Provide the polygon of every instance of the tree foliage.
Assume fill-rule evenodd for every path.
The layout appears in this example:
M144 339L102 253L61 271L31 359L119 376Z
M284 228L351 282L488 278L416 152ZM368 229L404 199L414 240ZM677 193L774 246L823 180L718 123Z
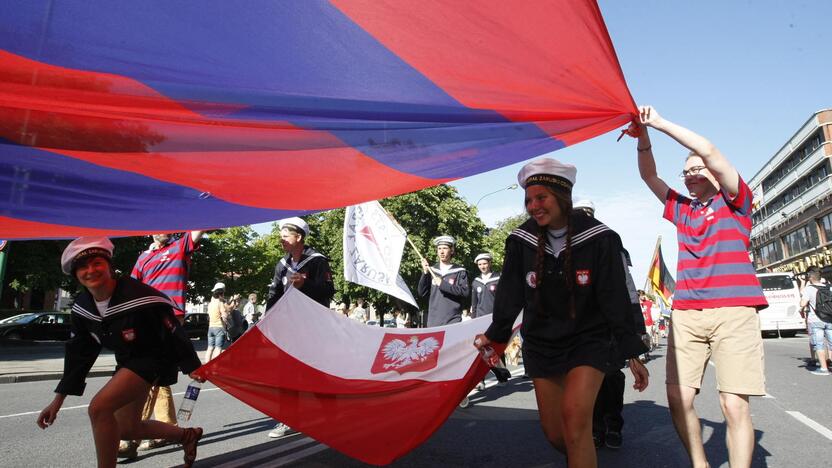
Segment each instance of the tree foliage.
M470 277L478 272L472 261L479 252L488 251L493 255L495 268L502 266L505 240L510 232L526 219L525 215L514 216L501 221L492 230L487 230L474 208L461 198L455 188L444 184L419 191L382 200L382 204L404 228L420 253L432 263L436 262L436 250L431 240L440 235L452 235L457 241L454 262L468 269ZM285 254L281 248L279 230L275 222L270 233L260 236L249 225L207 232L193 257L189 280L188 301L198 303L209 296L215 282L223 281L229 294L257 293L264 300L277 262ZM60 256L68 241L21 241L11 242L4 289L4 303L10 303L9 296L17 297L29 291L62 288L77 292L79 284L60 271ZM342 240L345 209L337 209L306 216L312 232L305 242L327 256L333 270L336 289L336 302L353 302L361 296L384 312L398 307L406 311L409 306L378 291L347 282L343 278L343 252ZM137 258L153 242L150 236L112 238L115 248L113 266L124 275L130 274ZM415 296L421 269L421 262L416 252L407 244L401 262L400 273ZM427 299L416 297L421 309L427 309Z
M496 270L501 269L504 261L505 241L510 233L528 219L528 215L520 214L506 218L498 222L496 227L489 230L483 241L485 250L492 254L493 258L492 267Z

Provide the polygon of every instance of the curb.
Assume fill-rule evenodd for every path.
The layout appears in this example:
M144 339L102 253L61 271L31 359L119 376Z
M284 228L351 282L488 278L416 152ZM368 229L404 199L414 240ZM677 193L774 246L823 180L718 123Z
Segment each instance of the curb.
M0 376L0 384L5 384L42 381L53 380L60 380L64 373L59 372L57 373L45 373L25 375L10 375ZM87 375L87 377L105 377L112 376L114 371L112 369L107 371L90 371Z

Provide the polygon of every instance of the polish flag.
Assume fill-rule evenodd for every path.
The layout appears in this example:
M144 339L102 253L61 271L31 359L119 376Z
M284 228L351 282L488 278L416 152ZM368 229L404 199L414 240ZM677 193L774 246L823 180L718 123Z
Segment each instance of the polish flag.
M296 289L290 289L255 326L251 328L226 351L199 369L197 373L241 401L334 449L363 462L379 465L388 464L420 445L440 427L474 386L485 377L488 368L472 345L475 335L484 332L491 323L490 316L441 327L417 329L398 329L367 326L323 307Z

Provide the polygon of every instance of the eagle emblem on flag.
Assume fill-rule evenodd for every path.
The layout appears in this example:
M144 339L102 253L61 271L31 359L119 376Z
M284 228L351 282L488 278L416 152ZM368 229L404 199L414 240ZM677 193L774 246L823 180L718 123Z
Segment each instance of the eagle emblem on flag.
M444 340L444 332L408 335L396 334L385 334L378 351L371 372L374 374L392 371L402 374L406 372L424 372L437 366L439 353Z

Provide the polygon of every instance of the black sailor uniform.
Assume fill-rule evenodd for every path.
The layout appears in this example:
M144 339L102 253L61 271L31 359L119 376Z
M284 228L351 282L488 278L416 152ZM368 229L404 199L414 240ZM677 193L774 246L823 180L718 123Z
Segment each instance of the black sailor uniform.
M588 365L607 372L618 367L621 358L633 358L647 351L636 329L632 313L632 299L626 283L623 247L619 236L598 220L574 213L570 218L572 254L572 271L564 271L564 249L556 257L547 243L543 267L543 280L539 296L541 307L537 307L537 291L536 266L538 226L532 218L512 232L506 240L505 260L496 296L492 323L485 334L491 341L504 344L511 336L512 324L521 310L525 309L522 327L524 360L527 374L532 377L546 377L563 374L580 365ZM570 317L569 306L570 302L564 275L570 275L574 288L574 319Z
M118 368L128 368L151 384L169 386L177 382L177 368L187 375L200 367L201 363L190 341L173 313L173 304L167 296L153 288L128 276L117 279L116 287L103 316L99 313L92 295L85 288L76 298L71 311L71 338L65 343L65 359L63 375L55 391L61 394L82 395L86 385L85 378L103 348L113 350Z
M450 269L443 271L439 270L439 264L430 268L442 280L439 286L433 285L431 273L423 273L419 282L417 292L422 297L429 296L427 327L433 327L456 323L461 321L461 314L462 304L469 294L469 287L467 273L462 266L453 264Z
M471 287L471 314L472 318L476 318L491 314L493 311L494 302L496 295L496 291L501 272L492 272L488 279L484 279L480 276L474 278Z
M266 310L270 309L282 296L285 292L288 280L287 276L291 273L300 273L306 275L303 286L299 290L323 306L328 307L335 292L331 269L327 257L310 247L304 247L298 264L293 268L291 264L291 255L287 254L277 263L272 283L269 286L269 295L267 301Z

